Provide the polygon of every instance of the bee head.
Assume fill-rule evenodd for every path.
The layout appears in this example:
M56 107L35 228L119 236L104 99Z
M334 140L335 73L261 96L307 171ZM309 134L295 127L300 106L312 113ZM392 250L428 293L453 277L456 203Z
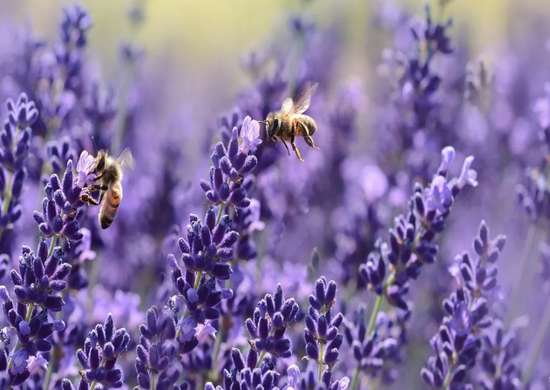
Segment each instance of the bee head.
M97 155L96 158L94 171L97 173L101 172L105 169L106 163L107 154L104 150L100 150Z
M273 140L274 137L280 125L280 121L273 113L269 113L267 117L265 122L266 130L266 134L269 139Z

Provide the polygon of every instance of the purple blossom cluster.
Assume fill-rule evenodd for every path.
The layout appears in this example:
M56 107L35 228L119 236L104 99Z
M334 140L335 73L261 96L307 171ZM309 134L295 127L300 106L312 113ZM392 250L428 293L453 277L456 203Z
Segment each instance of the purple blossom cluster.
M481 63L448 0L419 9L401 8L391 1L375 2L358 39L370 50L350 53L350 21L344 12L319 17L314 1L306 1L277 20L273 33L241 59L242 71L248 80L236 91L219 83L226 75L203 75L217 86L206 93L183 94L173 83L172 70L148 54L140 40L149 22L147 2L134 0L120 24L135 34L120 40L119 62L101 65L94 42L108 26L82 5L69 5L59 11L58 32L44 40L28 29L0 29L0 97L2 101L0 142L0 390L95 390L116 388L142 390L236 390L499 389L546 389L550 371L550 79L542 51L549 28L520 21L525 32L494 48L498 61ZM288 154L282 141L305 143L310 128L303 123L316 123L315 142L320 148L303 148L303 162ZM306 112L301 96L313 85L318 85ZM479 226L471 250L463 252L475 227ZM487 226L507 234L492 237ZM342 69L354 70L353 77L343 77Z

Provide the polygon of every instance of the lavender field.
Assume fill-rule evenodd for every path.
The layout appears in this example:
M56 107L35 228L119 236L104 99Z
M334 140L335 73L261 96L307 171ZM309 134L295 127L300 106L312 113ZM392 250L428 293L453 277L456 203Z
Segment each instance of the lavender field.
M280 2L127 0L118 2L0 1L0 336L0 389L95 390L105 389L198 390L550 389L550 26L545 1L442 0L422 1L301 0Z

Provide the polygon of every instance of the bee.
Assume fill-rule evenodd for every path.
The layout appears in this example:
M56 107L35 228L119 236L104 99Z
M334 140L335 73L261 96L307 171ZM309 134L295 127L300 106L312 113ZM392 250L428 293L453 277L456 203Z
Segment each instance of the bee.
M99 151L91 168L91 173L95 174L94 182L83 189L80 197L83 202L94 205L100 205L98 217L99 223L102 229L107 229L112 223L115 217L123 197L122 181L124 168L133 167L133 156L129 150L125 149L116 160L104 150ZM99 198L97 199L91 194L99 192Z
M311 98L318 84L311 84L300 94L295 103L291 97L285 99L282 104L280 111L269 113L265 121L266 129L266 134L269 139L275 142L279 140L283 143L289 155L291 154L286 141L290 142L292 148L297 157L300 161L304 161L300 151L296 144L296 138L302 136L309 147L317 148L313 139L313 135L317 129L314 119L304 113L310 106Z

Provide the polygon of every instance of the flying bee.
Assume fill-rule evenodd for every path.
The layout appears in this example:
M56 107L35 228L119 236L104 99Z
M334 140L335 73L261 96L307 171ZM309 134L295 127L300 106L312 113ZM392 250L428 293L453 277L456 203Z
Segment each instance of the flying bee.
M314 119L303 113L309 108L312 96L318 84L311 84L302 92L295 102L290 97L285 99L282 104L280 111L269 113L265 121L267 137L275 142L280 140L283 144L290 156L290 151L285 141L289 141L294 152L300 161L304 161L300 151L296 144L296 138L302 136L309 147L317 148L312 137L317 129Z
M92 205L100 205L98 220L102 229L108 228L112 223L115 217L123 197L122 180L124 168L133 167L133 156L129 150L125 149L116 160L104 150L99 151L93 163L90 173L95 174L94 182L90 185L86 186L81 194L81 200ZM99 191L99 198L97 199L91 194Z

